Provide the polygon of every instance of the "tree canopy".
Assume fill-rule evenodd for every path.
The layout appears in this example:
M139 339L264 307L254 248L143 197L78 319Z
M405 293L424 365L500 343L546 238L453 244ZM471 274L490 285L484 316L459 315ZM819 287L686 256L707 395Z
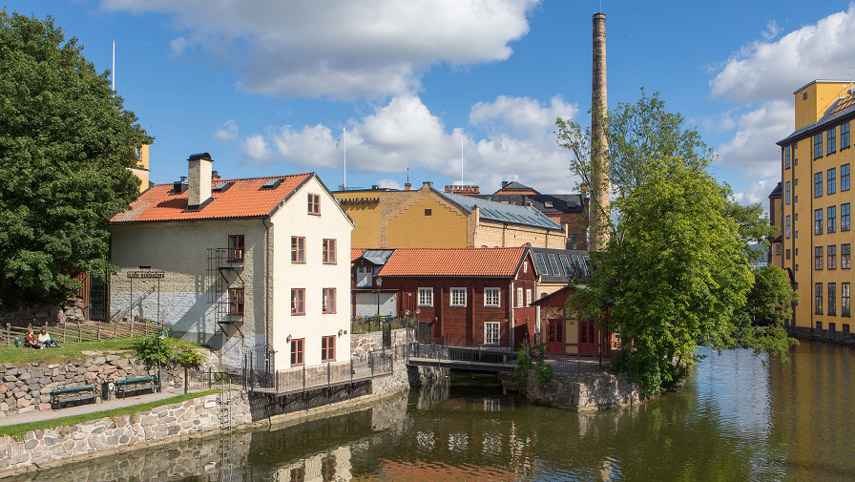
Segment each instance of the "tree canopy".
M630 105L622 104L607 118L613 187L612 238L604 251L595 256L597 267L587 286L568 301L568 307L582 317L609 318L624 340L624 351L613 367L628 373L650 393L680 382L695 359L698 343L720 349L746 346L778 353L784 353L791 344L781 324L787 312L784 307L794 300L792 290L774 270L762 271L757 282L748 261L748 242L764 241L772 232L759 204L746 207L734 203L729 187L720 184L706 171L714 156L695 131L685 127L681 115L668 113L658 95L648 97L642 93L641 101ZM583 148L590 143L577 124L558 119L558 143L571 151L571 170L585 181L589 166ZM763 328L756 327L756 313L774 313ZM770 300L763 290L772 287L777 290Z
M78 272L102 271L107 267L108 221L112 215L127 208L138 192L139 180L126 169L136 164L135 148L152 141L137 124L137 116L123 108L123 100L111 91L107 72L98 75L93 64L85 59L75 38L67 39L50 17L43 20L7 12L0 9L0 176L0 301L7 306L28 302L52 302L65 298L80 286L73 276Z

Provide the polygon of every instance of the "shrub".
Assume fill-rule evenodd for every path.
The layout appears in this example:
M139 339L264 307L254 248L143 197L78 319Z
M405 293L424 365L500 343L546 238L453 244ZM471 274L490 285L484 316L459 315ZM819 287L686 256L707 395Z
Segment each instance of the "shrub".
M203 351L188 348L179 350L176 346L177 342L174 338L170 338L162 334L156 334L144 338L134 345L134 351L137 358L145 362L147 366L166 366L174 364L190 368L195 368L199 366L204 359L204 355Z

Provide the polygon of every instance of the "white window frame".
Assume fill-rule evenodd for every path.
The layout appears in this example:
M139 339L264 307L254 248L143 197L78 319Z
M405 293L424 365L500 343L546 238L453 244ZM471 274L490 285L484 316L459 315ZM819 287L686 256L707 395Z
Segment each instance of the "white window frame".
M454 307L467 307L467 289L463 287L450 287L450 293L449 306ZM462 305L459 301L455 303L455 297L461 295L462 292Z
M532 296L532 290L530 289L526 289L526 304L523 306L527 306L533 301Z
M516 307L522 307L523 305L524 297L523 299L524 293L523 288L521 287L517 287Z
M495 346L499 345L501 340L500 323L498 322L484 322L484 344L487 345ZM490 329L494 327L495 341L491 341L489 335L493 330Z
M523 266L524 269L523 270L524 273L528 273L528 265L526 261L524 261Z
M501 307L501 289L497 287L485 287L484 290L484 307Z
M417 291L417 299L419 307L433 307L433 293L434 289L431 287L419 287Z

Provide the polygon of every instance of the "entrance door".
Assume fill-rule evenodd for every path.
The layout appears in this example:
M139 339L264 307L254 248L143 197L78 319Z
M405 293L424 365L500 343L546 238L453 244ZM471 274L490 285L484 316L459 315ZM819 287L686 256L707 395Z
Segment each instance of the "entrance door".
M580 354L585 355L596 355L596 321L592 320L585 321L580 321L579 326Z
M563 327L564 323L564 319L549 319L547 322L547 354L565 354L565 346L564 331Z

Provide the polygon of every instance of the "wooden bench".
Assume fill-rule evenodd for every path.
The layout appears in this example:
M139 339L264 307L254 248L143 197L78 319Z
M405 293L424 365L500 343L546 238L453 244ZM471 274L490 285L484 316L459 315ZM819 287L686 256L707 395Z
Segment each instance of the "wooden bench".
M159 392L161 388L159 380L157 376L145 376L147 377L128 378L130 379L119 380L115 382L116 388L116 397L125 397L130 393L150 390Z
M78 401L91 399L95 399L96 403L100 403L101 391L98 385L86 385L52 390L51 395L51 406L56 406L56 409L60 409L62 403L74 401Z

